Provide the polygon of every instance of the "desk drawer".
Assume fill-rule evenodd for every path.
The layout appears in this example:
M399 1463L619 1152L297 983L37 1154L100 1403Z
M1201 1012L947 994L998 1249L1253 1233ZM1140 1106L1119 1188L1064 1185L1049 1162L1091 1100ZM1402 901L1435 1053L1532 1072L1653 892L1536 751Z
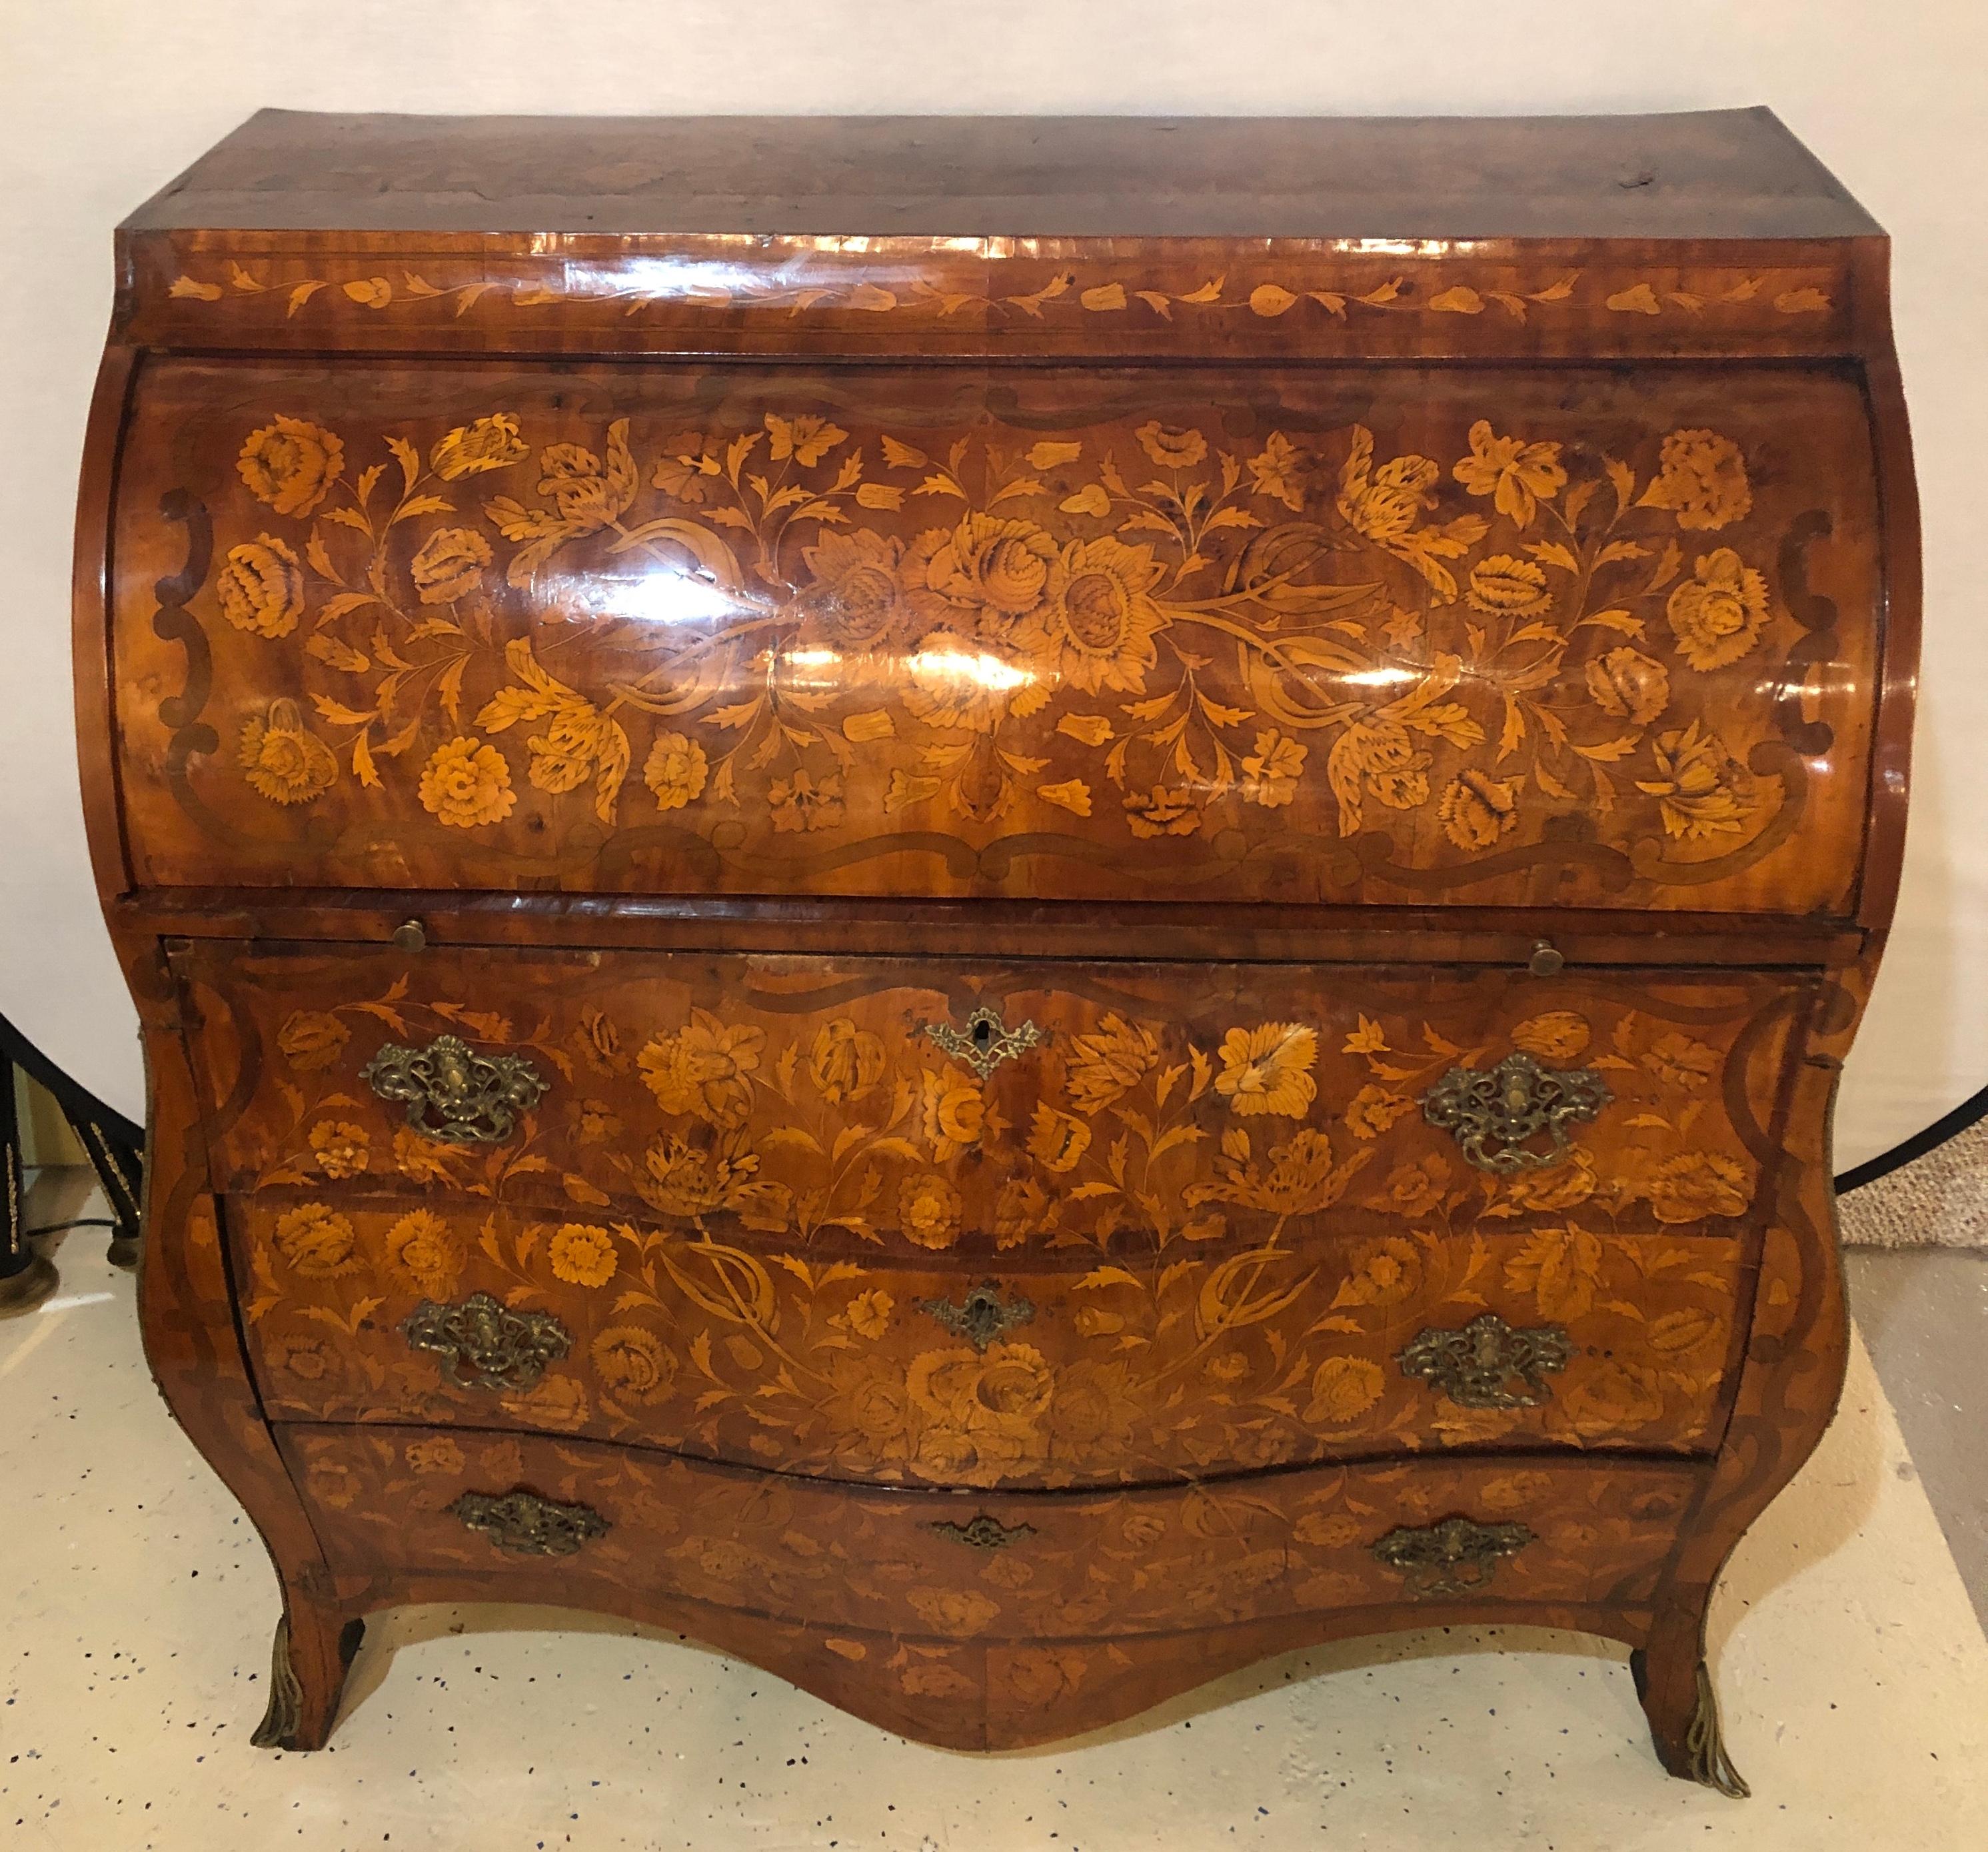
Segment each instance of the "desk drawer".
M437 1194L593 1218L658 1218L730 1242L778 1238L820 1255L1009 1264L1036 1254L1192 1253L1212 1242L1266 1243L1313 1228L1500 1235L1574 1225L1597 1235L1743 1226L1770 1155L1790 1036L1804 1022L1813 980L1777 972L1574 969L1543 979L1503 968L840 959L451 948L407 957L388 949L316 946L278 950L211 941L178 951L212 1116L217 1188L238 1195L349 1186L422 1201Z
M414 1429L362 1430L291 1426L278 1434L335 1573L482 1578L490 1598L574 1600L573 1585L597 1578L619 1587L837 1627L959 1641L1126 1636L1338 1607L1508 1603L1514 1620L1538 1606L1648 1600L1702 1468L1658 1464L1477 1460L1354 1466L1100 1496L864 1491L653 1456L587 1442ZM1453 1518L1489 1536L1443 1553L1375 1547L1398 1530L1427 1531Z
M238 1198L224 1205L262 1404L277 1421L418 1423L574 1433L831 1479L946 1486L1134 1484L1340 1457L1492 1447L1707 1453L1716 1445L1736 1330L1744 1328L1750 1280L1736 1237L1590 1235L1569 1228L1448 1240L1432 1232L1317 1236L1266 1248L1222 1243L1114 1263L1006 1262L995 1269L821 1259L778 1244L735 1245L614 1220L547 1222L443 1198L420 1207L333 1193L298 1201Z

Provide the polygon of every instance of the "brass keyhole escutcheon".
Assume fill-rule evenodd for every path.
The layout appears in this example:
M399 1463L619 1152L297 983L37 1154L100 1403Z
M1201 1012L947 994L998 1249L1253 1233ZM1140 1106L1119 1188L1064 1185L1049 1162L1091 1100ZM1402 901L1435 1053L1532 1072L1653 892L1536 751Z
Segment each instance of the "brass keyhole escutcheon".
M922 1302L921 1308L944 1328L965 1339L977 1352L983 1353L1009 1330L1035 1318L1035 1306L1021 1296L1004 1303L998 1286L991 1281L973 1288L961 1303L934 1298Z
M984 1005L971 1014L964 1032L946 1022L927 1022L923 1032L947 1055L969 1067L984 1081L995 1067L1037 1043L1040 1034L1036 1025L1026 1019L1009 1029L997 1012Z

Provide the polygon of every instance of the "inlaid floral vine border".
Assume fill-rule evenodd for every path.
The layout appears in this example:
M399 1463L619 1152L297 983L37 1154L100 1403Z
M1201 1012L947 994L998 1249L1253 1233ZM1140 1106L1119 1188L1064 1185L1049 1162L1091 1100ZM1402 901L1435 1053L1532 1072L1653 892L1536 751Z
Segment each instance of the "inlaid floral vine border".
M1381 279L1364 289L1290 287L1279 280L1232 283L1225 272L1184 292L1107 279L1085 285L1079 271L1060 269L1035 291L992 296L921 278L895 290L866 276L845 285L807 281L726 289L685 286L661 292L635 285L595 289L549 286L535 278L478 276L465 282L438 284L418 270L278 279L230 261L224 282L181 272L167 291L172 299L209 304L262 297L284 302L286 319L315 300L347 301L374 313L448 302L458 318L489 296L519 309L561 303L624 302L628 316L657 306L700 309L784 307L796 316L813 310L925 313L942 319L969 309L1044 320L1050 313L1103 316L1144 313L1169 322L1178 310L1242 312L1271 321L1307 305L1343 323L1369 314L1479 316L1497 311L1523 324L1534 309L1581 308L1644 317L1702 315L1706 310L1760 305L1788 318L1826 313L1836 306L1830 292L1795 278L1809 272L1736 272L1719 273L1716 287L1690 291L1655 280L1584 279L1581 269L1564 270L1534 289L1458 281L1425 293L1401 272Z

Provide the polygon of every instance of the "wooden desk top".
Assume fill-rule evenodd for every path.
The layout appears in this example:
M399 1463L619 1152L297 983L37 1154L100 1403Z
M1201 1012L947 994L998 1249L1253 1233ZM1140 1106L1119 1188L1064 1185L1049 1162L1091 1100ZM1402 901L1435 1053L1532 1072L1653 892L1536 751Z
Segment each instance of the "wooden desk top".
M451 117L261 111L131 216L127 231L200 229L695 235L1371 238L1402 242L1477 238L1825 238L1872 235L1878 225L1769 110L1591 117L1156 118L989 117Z

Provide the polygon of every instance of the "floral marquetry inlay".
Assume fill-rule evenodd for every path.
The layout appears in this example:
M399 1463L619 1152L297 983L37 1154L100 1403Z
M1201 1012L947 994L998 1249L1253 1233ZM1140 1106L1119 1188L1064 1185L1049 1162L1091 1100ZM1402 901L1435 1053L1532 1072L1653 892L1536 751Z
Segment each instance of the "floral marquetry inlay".
M1015 1256L1003 1277L1030 1314L981 1342L931 1316L948 1276L922 1264L832 1258L615 1219L555 1222L462 1203L434 1213L347 1199L338 1252L297 1239L312 1206L243 1206L238 1216L250 1345L269 1404L287 1418L439 1422L590 1435L832 1477L940 1485L1107 1483L1189 1470L1276 1465L1369 1451L1539 1445L1702 1452L1716 1417L1741 1277L1737 1242L1670 1235L1592 1239L1569 1228L1449 1242L1432 1232L1256 1246L1057 1271ZM556 1318L573 1343L516 1384L464 1377L400 1337L403 1308L422 1293L474 1287L525 1319ZM1459 1330L1489 1305L1512 1326L1562 1319L1551 1390L1493 1397L1459 1395L1412 1362L1432 1323ZM432 1222L421 1252L411 1252L410 1221Z
M405 1597L561 1603L678 1631L904 1737L979 1752L1094 1732L1294 1646L1462 1620L1590 1631L1625 1647L1662 1766L1734 1793L1703 1660L1706 1607L1736 1543L1814 1448L1841 1388L1849 1340L1829 1191L1829 1118L1898 891L1920 613L1916 509L1882 231L1764 110L1601 119L326 118L264 110L119 227L113 321L85 441L75 580L82 789L107 924L144 1023L150 1089L144 1347L171 1408L269 1546L282 1597L262 1743L324 1745L363 1615Z
M220 1142L264 1394L299 1418L492 1421L650 1443L839 1476L942 1484L1074 1483L1391 1447L1537 1443L1696 1450L1709 1431L1724 1375L1759 1157L1735 1126L1730 1100L1750 1096L1749 1051L1773 1061L1796 993L1775 977L1540 982L1499 971L1431 976L1285 967L1272 1014L1253 967L952 968L950 976L1040 1026L1038 1041L986 1073L933 1046L923 1027L945 1009L938 968L907 962L574 955L539 954L529 1021L411 992L404 976L358 1001L320 992L353 972L281 955L206 965L197 991L248 1036L263 1082ZM350 1085L377 1039L424 1034L433 1021L542 1063L562 1079L505 1147L438 1145ZM1416 1100L1459 1063L1488 1070L1512 1050L1607 1073L1611 1103L1551 1168L1478 1171ZM1459 1331L1489 1311L1515 1331L1564 1330L1569 1347L1551 1394L1482 1404L1439 1394L1401 1360L1432 1328ZM481 1294L518 1316L553 1315L571 1343L527 1385L467 1385L399 1333L423 1303L478 1303ZM504 981L503 955L433 951L423 978Z
M1045 424L1019 387L938 387L901 377L750 402L743 382L683 374L590 414L529 377L506 378L456 417L306 407L278 380L232 437L232 475L202 486L212 545L185 610L211 674L198 723L164 736L132 767L140 837L159 877L208 879L247 864L269 878L441 887L540 874L573 888L724 892L898 891L905 868L928 890L1157 897L1558 898L1600 904L1831 905L1842 898L1848 739L1835 729L1859 669L1828 661L1837 607L1808 589L1805 550L1834 521L1796 432L1758 407L1733 424L1709 389L1683 393L1668 421L1611 385L1454 381L1454 399L1347 414L1317 383L1284 380L1271 400L1157 400L1150 384L1091 385L1095 411ZM1806 857L1774 853L1801 822Z
M1748 1213L1763 1155L1741 1131L1773 1112L1748 1064L1777 1050L1804 993L1775 975L1542 982L1496 970L1425 979L1350 967L1285 968L1270 982L1252 966L1118 965L1106 977L1073 967L536 954L530 1016L479 1009L462 993L505 984L509 956L425 953L419 988L387 957L356 996L357 968L273 956L194 968L258 1046L259 1085L220 1141L226 1189L310 1199L283 1212L274 1239L330 1273L344 1263L352 1232L321 1193L367 1190L411 1198L407 1238L422 1252L438 1192L564 1212L548 1243L554 1272L569 1284L604 1284L615 1266L607 1225L654 1218L729 1240L761 1236L905 1257L1258 1247L1325 1219L1380 1232L1561 1230L1576 1257L1616 1232L1684 1228ZM359 1082L381 1044L429 1040L438 1029L472 1039L494 1059L527 1060L553 1083L502 1144L439 1144ZM1606 1098L1548 1168L1476 1167L1422 1103L1453 1071L1489 1073L1513 1058L1604 1076ZM934 1046L923 1031L967 985L1040 1027L1036 1043L986 1072ZM430 1298L455 1297L451 1269L409 1262Z
M1073 1642L1057 1666L1014 1673L1013 1699L1040 1703L1123 1658L1134 1635L1398 1599L1402 1572L1377 1562L1374 1545L1400 1526L1432 1526L1464 1509L1490 1525L1523 1524L1537 1539L1499 1566L1499 1592L1521 1603L1581 1600L1598 1578L1647 1600L1692 1488L1689 1475L1658 1463L1478 1461L1364 1463L1246 1483L965 1502L717 1471L698 1462L542 1437L290 1428L283 1442L339 1570L374 1551L420 1570L487 1563L489 1542L465 1531L454 1507L465 1494L521 1476L598 1514L608 1526L565 1573L604 1575L705 1601L806 1618L812 1628L897 1630L935 1643L1037 1638ZM975 1684L938 1654L840 1634L826 1641L915 1697L983 1702ZM991 1539L997 1527L1013 1539L1005 1548L965 1547L953 1527Z
M902 1737L979 1752L1094 1732L1293 1647L1464 1620L1589 1631L1625 1646L1663 1766L1738 1793L1712 1708L1703 1619L1735 1544L1817 1445L1849 1344L1829 1190L1829 1117L1897 894L1920 612L1915 504L1882 232L1765 110L1583 120L341 117L264 110L120 225L112 323L83 451L75 580L82 789L107 924L143 1022L150 1086L144 1348L172 1410L269 1548L282 1600L262 1743L324 1746L363 1616L404 1597L562 1603L688 1634Z
M1672 275L1588 274L1574 267L1523 277L1481 270L1429 280L1395 269L1341 273L1330 280L1294 273L1240 276L1226 270L1189 281L1051 268L1032 286L983 290L917 275L891 287L875 277L823 273L817 278L744 277L735 263L658 262L655 281L618 280L603 288L540 274L507 278L485 264L464 279L428 269L387 269L349 259L316 275L281 273L272 265L230 262L223 270L174 274L164 290L169 301L211 306L216 318L293 320L303 315L424 312L460 319L481 305L504 311L614 303L631 317L658 309L768 309L817 319L833 313L940 322L985 317L1000 323L1099 321L1140 314L1162 321L1244 314L1268 322L1300 310L1342 324L1381 316L1474 317L1491 313L1517 323L1563 307L1618 316L1719 322L1723 311L1794 319L1825 316L1834 308L1834 280L1827 272L1726 269L1686 280Z

